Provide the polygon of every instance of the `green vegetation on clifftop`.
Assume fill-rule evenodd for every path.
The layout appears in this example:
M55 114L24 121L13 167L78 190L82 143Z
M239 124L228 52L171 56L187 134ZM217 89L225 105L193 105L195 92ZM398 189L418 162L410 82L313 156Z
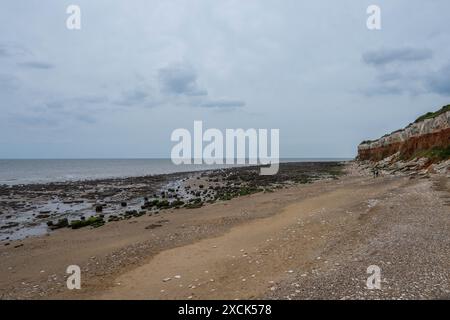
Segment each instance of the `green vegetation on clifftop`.
M423 115L416 119L414 123L417 123L423 121L427 119L431 119L436 117L448 111L450 111L450 105L446 105L439 110L434 112L429 112Z
M437 111L433 112L429 112L417 118L413 123L417 123L425 120L434 118L446 112L450 111L450 105L446 105ZM360 145L373 143L374 142L378 140L379 139L374 139L376 140L365 140L360 143ZM387 134L385 134L382 138L403 130L404 129L400 129ZM412 124L411 122L407 127L411 126Z

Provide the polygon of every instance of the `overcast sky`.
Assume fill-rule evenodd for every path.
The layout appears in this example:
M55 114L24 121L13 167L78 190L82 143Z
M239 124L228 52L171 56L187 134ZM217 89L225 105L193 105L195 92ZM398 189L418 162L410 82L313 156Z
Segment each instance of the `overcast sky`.
M193 120L203 120L205 128L280 128L280 152L282 157L354 157L359 141L375 138L406 125L421 114L450 103L450 2L446 0L333 1L265 0L158 0L71 0L2 0L0 6L0 158L102 158L169 157L172 146L170 135L175 128L193 129ZM366 28L366 9L371 3L381 6L382 30L372 32ZM72 3L81 7L81 30L68 30L66 9Z

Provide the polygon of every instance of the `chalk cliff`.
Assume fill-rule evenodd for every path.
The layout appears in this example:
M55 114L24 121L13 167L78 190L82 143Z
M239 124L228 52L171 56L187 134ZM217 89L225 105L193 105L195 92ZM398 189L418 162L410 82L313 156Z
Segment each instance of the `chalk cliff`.
M393 132L373 141L363 141L358 147L358 153L357 160L362 160L379 161L389 157L393 160L409 160L422 157L428 158L432 161L448 160L450 145L450 104L435 112L430 112L418 118L415 122L400 130Z

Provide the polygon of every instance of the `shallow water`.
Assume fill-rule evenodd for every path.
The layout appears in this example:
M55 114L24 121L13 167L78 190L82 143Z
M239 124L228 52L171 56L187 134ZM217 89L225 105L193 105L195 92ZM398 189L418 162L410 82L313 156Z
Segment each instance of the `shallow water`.
M22 159L0 160L0 184L14 185L18 184L41 183L111 178L129 177L202 170L230 167L233 165L174 165L170 159ZM332 161L347 160L329 158L321 159L291 159L282 159L281 162Z

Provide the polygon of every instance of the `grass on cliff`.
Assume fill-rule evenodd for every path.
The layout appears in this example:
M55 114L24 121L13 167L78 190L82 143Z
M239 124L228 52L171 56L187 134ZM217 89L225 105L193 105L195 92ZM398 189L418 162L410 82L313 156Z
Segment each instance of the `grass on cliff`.
M423 121L427 119L431 119L436 117L448 111L450 111L450 105L446 105L439 110L434 112L429 112L423 115L416 119L414 123L417 123Z
M415 158L423 158L421 157L427 158L433 161L440 161L450 159L450 146L446 146L448 147L435 147L428 150L422 151L417 153L412 157Z

